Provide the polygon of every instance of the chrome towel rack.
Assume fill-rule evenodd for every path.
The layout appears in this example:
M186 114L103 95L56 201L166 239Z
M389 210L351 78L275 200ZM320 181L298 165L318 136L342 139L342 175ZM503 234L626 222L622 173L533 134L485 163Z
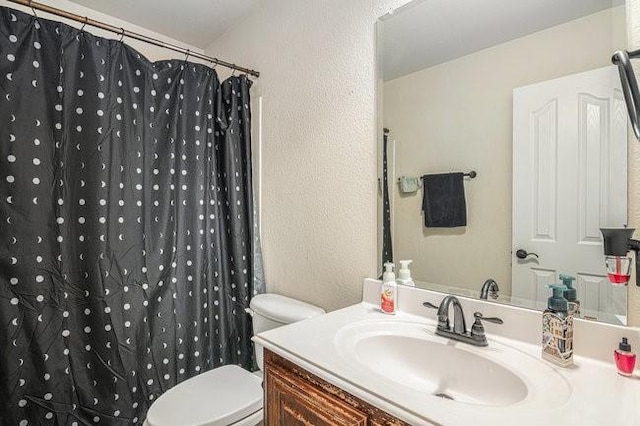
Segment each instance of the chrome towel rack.
M469 171L471 172L465 173L464 172L464 177L468 177L471 179L473 179L478 176L477 172L474 170ZM400 178L397 178L397 182L400 182Z

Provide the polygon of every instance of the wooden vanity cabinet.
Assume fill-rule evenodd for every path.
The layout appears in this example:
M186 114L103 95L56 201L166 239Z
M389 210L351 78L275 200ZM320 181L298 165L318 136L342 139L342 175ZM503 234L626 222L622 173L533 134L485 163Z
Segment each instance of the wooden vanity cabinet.
M408 425L404 422L328 383L291 362L265 349L264 355L265 389L265 418L264 425L269 426L292 426L296 425L315 426L335 425L350 426L356 426Z

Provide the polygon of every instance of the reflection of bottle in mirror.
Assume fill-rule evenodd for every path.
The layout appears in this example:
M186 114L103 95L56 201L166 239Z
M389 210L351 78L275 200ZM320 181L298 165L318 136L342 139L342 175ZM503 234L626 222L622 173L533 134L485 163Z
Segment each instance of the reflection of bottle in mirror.
M605 263L609 280L614 285L626 286L629 280L632 262L632 258L625 256L605 256Z
M636 354L631 351L631 347L626 338L622 338L622 340L619 344L619 348L614 351L614 357L616 364L618 374L625 376L631 376L634 370L636 361Z
M381 288L381 295L380 308L383 313L390 314L395 314L397 301L397 289L396 278L393 270L394 264L389 262L384 264L385 268L385 271L383 275L383 280Z
M411 277L411 272L410 274L409 266L412 262L412 260L400 260L399 263L401 265L398 273L398 277L397 282L404 285L411 286L415 286L415 284Z
M619 285L626 286L629 280L632 263L632 259L627 256L629 250L635 250L637 241L631 239L635 229L624 227L618 228L600 228L603 238L603 246L605 257L605 263L609 280L614 285Z
M572 282L577 278L569 275L560 274L559 278L567 289L563 293L563 297L567 300L568 308L568 315L579 316L580 314L580 302L577 298L577 293L576 289L572 286Z

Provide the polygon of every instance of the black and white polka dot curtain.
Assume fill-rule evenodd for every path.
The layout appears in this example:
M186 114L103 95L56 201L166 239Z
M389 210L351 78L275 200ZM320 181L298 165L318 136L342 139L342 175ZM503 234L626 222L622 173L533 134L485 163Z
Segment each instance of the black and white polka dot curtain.
M251 176L249 82L243 75L219 82L214 69L176 59L152 63L121 42L98 37L63 24L0 7L0 351L0 425L140 425L149 406L163 391L192 376L225 363L253 367L250 318L243 312L253 294L262 290L253 283L254 226Z
M383 175L382 180L383 204L382 208L383 210L382 227L383 231L382 240L383 244L382 253L382 261L380 273L380 277L382 280L382 275L385 270L384 265L389 262L393 263L393 248L391 232L391 209L389 189L388 177L388 135L385 131L383 135Z

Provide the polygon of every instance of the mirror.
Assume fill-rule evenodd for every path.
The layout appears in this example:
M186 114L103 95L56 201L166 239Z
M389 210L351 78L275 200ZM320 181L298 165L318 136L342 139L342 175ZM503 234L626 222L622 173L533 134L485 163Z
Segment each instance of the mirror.
M493 278L500 287L496 301L536 309L545 309L549 284L559 282L561 274L573 276L583 318L626 325L626 287L610 285L606 272L600 227L621 227L627 220L627 159L628 119L618 73L610 58L615 51L626 48L625 0L421 0L416 0L378 20L379 202L379 254L383 249L385 208L383 190L386 176L389 199L388 217L393 260L412 259L412 277L420 286L455 294L479 297L484 282ZM435 184L434 177L423 179L425 175L478 172L476 177L447 176L452 189L443 196L419 186ZM448 214L444 224L432 221L445 204ZM460 196L460 187L465 188L462 209L453 200ZM424 193L434 194L426 202L427 216L423 210ZM382 128L388 128L386 152L383 143Z

